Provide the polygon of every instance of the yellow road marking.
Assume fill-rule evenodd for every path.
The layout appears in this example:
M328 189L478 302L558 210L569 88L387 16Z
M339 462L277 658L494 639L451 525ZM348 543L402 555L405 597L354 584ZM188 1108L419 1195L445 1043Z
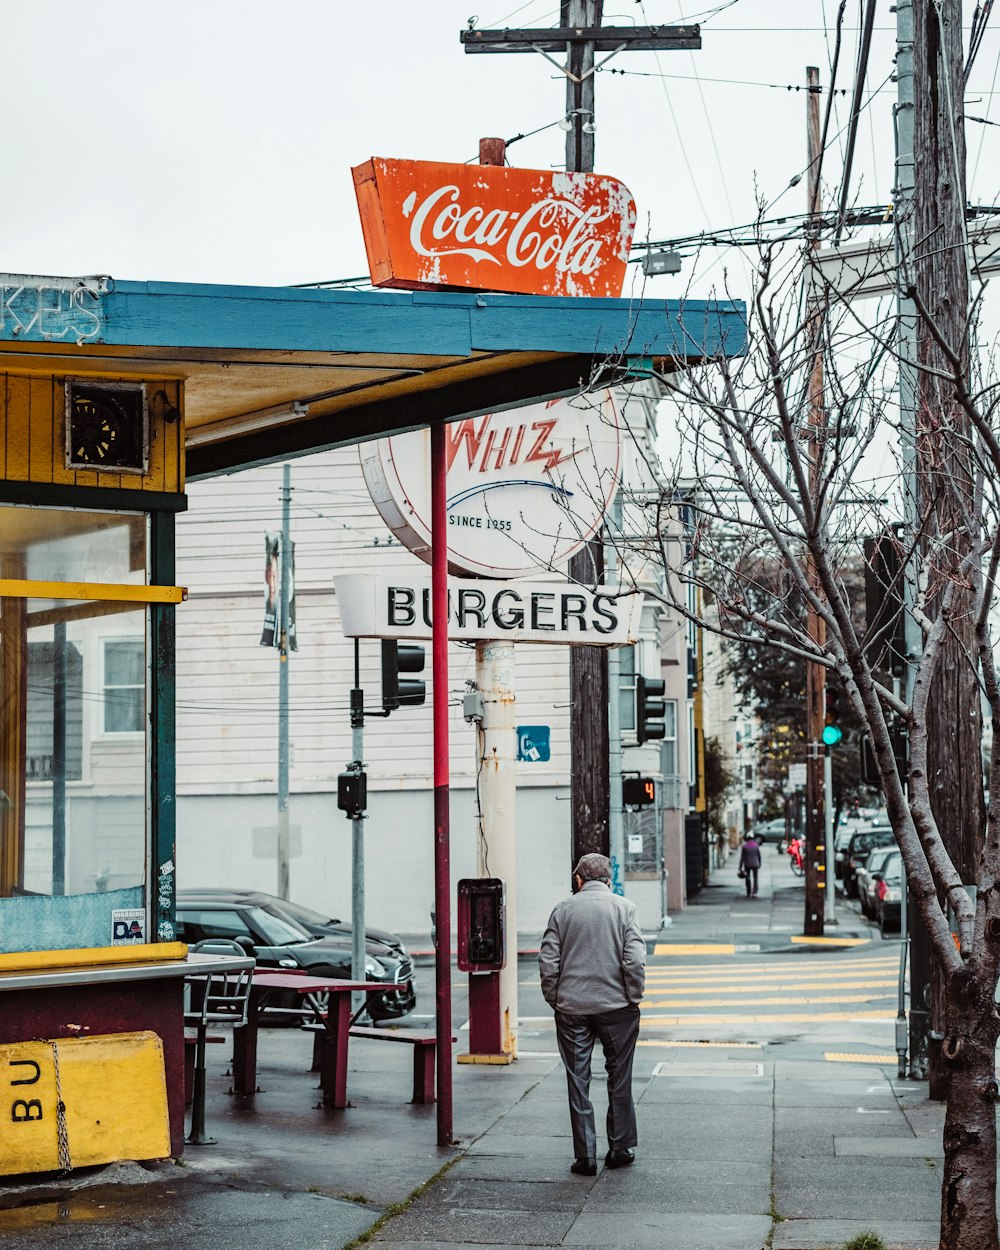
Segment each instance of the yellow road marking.
M646 980L647 985L686 987L690 986L719 984L727 987L730 983L734 985L781 985L810 987L813 983L825 985L861 983L883 985L895 984L898 978L888 969L881 973L876 970L867 973L863 971L826 973L814 969L810 974L802 973L782 974L779 970L771 974L761 973L741 973L737 970L731 970L726 974L717 974L700 977L694 975L677 978L659 976L647 969Z
M799 1015L787 1013L746 1014L734 1015L709 1014L701 1015L645 1016L642 1020L643 1026L667 1025L677 1027L712 1026L735 1026L744 1027L750 1023L799 1023L803 1024L826 1022L860 1020L880 1020L887 1021L895 1018L895 1008L891 1010L883 1010L843 1012L818 1012L806 1015Z
M739 1042L693 1041L660 1041L646 1040L641 1038L637 1040L637 1045L664 1048L708 1048L731 1049L748 1049L761 1050L763 1046L759 1043Z
M893 998L892 994L876 995L863 995L842 995L795 997L768 996L755 999L749 1006L763 1005L773 1006L786 1004L793 1007L823 1004L846 1003L871 1003ZM716 1002L694 999L669 997L644 1000L640 1005L642 1009L656 1008L707 1007L724 1004L726 1000Z
M797 993L804 990L895 989L896 981L892 979L869 980L865 979L831 982L824 981L806 982L770 982L748 983L743 981L730 984L713 984L700 987L696 984L676 983L672 985L657 982L651 984L647 978L646 988L647 996L654 994L697 994L708 995L731 994L755 994L765 991L788 993Z
M894 1064L898 1062L898 1055L888 1055L833 1052L824 1052L824 1059L829 1062L868 1063L881 1065Z
M801 935L792 935L789 940L794 944L807 945L832 945L848 947L853 947L870 944L871 938L847 938L820 936L812 937Z
M794 972L816 972L821 969L833 971L844 971L859 968L888 969L898 967L899 957L877 958L863 954L853 958L846 958L833 961L817 961L814 954L786 954L783 958L765 960L757 956L750 958L743 956L719 959L709 964L701 962L693 963L657 962L648 964L649 969L664 973L687 974L691 975L733 968L766 971L788 969Z
M735 944L681 944L657 943L654 948L654 955L718 955L723 954L730 955L735 953Z

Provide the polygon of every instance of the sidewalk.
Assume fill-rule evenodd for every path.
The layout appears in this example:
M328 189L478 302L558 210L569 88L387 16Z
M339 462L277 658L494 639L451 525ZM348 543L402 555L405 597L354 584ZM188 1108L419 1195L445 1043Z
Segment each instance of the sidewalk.
M473 1247L601 1246L605 1250L838 1250L861 1230L874 1229L896 1250L936 1247L943 1107L927 1102L925 1085L895 1080L895 1063L832 1063L823 1058L832 1045L892 1056L892 1024L849 1021L842 1026L788 1029L703 1048L641 1038L635 1076L640 1142L633 1168L574 1178L565 1085L551 1031L541 1023L522 1026L520 1060L509 1067L454 1066L455 1148L436 1147L436 1108L410 1105L410 1048L361 1042L351 1047L349 1089L353 1105L341 1112L316 1107L315 1078L308 1071L310 1040L295 1029L269 1029L261 1037L258 1097L246 1103L230 1098L223 1055L210 1054L208 1127L220 1144L189 1149L181 1165L121 1165L24 1187L0 1184L0 1240L5 1246L154 1247L179 1244L193 1250L236 1244L243 1250L337 1250L370 1230L373 1244L404 1250ZM742 898L733 859L652 944L699 951L712 960L714 946L805 951L790 939L801 930L802 890L783 858L766 851L759 899ZM821 967L838 956L835 948L810 950L806 958ZM855 918L841 927L850 940L867 935ZM602 1082L594 1080L598 1124L603 1123ZM521 961L522 981L536 976L532 957ZM746 948L747 968L762 957ZM445 1167L445 1175L409 1199Z

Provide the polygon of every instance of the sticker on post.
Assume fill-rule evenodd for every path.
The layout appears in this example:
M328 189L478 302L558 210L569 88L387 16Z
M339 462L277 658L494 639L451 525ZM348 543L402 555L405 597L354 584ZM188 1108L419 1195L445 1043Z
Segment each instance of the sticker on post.
M551 757L550 744L550 726L517 726L517 761L538 763L549 761Z
M125 908L127 909L114 909L111 914L112 922L112 945L121 945L140 944L146 942L145 931L145 922L146 914L144 909Z

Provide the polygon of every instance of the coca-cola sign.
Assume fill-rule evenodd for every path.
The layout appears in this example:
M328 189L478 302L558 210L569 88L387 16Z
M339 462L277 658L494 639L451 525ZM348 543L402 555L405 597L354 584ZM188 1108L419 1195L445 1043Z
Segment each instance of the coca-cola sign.
M560 568L597 530L619 483L622 445L620 421L611 393L607 391L456 421L446 427L448 561L452 573L515 579ZM431 561L430 432L423 430L360 444L360 458L369 492L386 524L407 547L427 562Z
M446 286L558 296L620 296L636 217L634 202L625 185L606 176L476 165L456 165L374 158L353 172L373 284L413 289Z

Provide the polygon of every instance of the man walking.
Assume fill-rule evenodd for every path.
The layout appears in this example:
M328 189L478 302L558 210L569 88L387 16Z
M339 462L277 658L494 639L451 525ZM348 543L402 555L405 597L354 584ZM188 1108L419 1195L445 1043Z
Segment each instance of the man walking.
M601 1041L608 1078L607 1167L616 1168L632 1165L637 1137L636 1115L631 1086L633 1060L640 1022L639 1002L643 996L646 947L638 926L635 904L611 892L611 863L603 854L584 855L573 872L577 893L559 903L551 913L539 953L542 994L554 1011L558 1045L567 1075L570 1114L575 1158L571 1172L592 1177L597 1171L594 1109L589 1097L592 1053L596 1039Z

